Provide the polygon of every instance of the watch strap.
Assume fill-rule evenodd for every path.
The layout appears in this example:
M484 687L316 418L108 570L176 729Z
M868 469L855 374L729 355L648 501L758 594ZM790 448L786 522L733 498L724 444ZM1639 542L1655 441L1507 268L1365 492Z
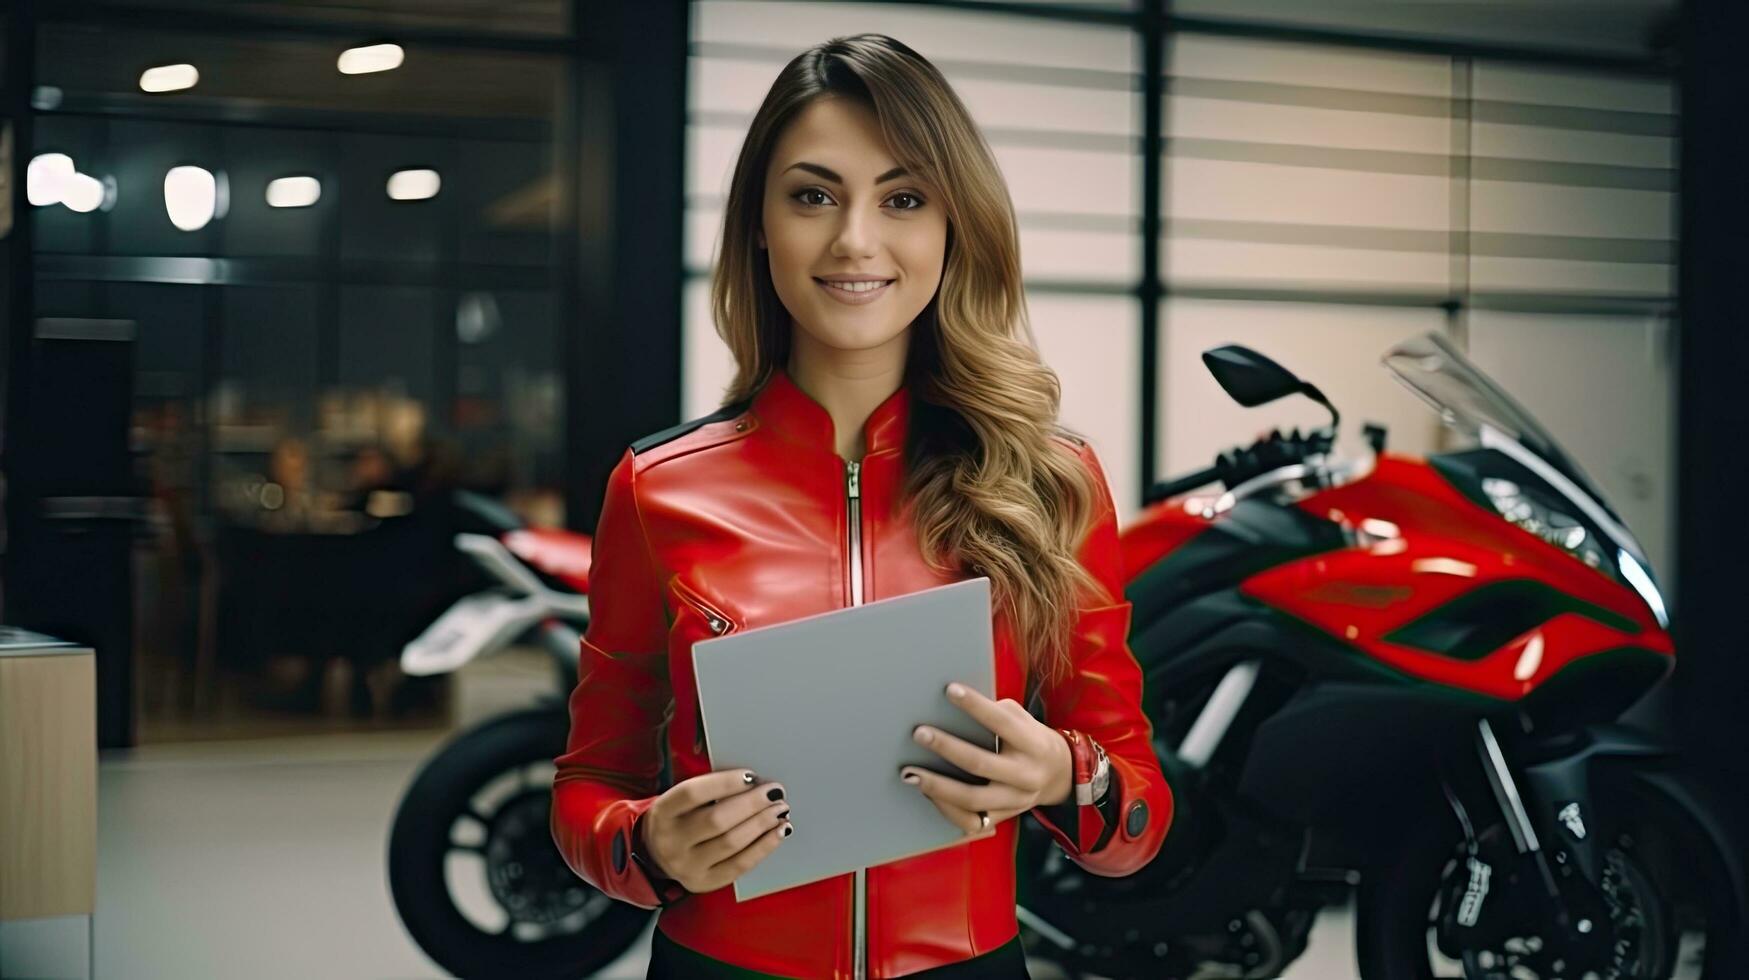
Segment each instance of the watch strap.
M665 908L693 894L676 880L663 876L645 856L640 814L639 821L633 825L632 844L629 850L631 859L649 880L656 895L660 907Z

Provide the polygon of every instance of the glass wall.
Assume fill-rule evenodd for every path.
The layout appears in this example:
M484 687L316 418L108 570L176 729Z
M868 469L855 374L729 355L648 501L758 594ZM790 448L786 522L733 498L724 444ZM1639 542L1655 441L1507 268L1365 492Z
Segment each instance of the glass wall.
M453 544L453 488L498 496L536 525L563 524L559 200L560 156L554 134L565 105L568 70L562 47L483 42L465 29L564 33L563 4L376 4L374 25L419 27L391 69L349 74L341 62L352 43L331 28L366 11L337 5L165 2L158 27L45 20L38 33L35 154L62 154L66 170L101 187L95 201L76 200L72 188L34 214L38 316L132 321L134 325L132 445L153 521L135 554L138 685L144 741L247 729L332 711L374 724L431 720L443 687L399 674L399 647L477 580ZM238 14L274 18L272 31L229 18ZM153 92L152 72L164 68L172 88Z

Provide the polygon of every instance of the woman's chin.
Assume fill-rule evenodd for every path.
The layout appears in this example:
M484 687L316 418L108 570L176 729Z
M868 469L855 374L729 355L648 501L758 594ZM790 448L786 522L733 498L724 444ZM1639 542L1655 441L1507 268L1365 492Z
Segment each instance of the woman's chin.
M856 323L853 318L834 316L817 321L821 328L803 329L813 341L823 347L842 352L852 352L878 349L899 339L905 332L905 326L894 327L888 323Z

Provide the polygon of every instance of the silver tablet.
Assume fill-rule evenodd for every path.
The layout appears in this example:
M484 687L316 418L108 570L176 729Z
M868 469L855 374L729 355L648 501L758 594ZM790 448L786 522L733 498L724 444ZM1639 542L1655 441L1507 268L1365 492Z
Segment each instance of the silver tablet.
M915 765L973 783L984 783L912 740L913 727L925 723L996 752L997 736L946 699L946 685L955 680L994 698L994 670L989 579L981 577L695 643L693 661L711 770L743 767L783 784L797 832L734 884L737 902L962 843L967 835L948 821L918 789L899 780L901 766Z

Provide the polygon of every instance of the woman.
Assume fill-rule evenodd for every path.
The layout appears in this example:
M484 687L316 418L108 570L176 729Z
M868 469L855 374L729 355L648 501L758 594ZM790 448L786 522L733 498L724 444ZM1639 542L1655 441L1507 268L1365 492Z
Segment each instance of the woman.
M1059 386L1028 341L1012 205L988 146L935 67L896 40L867 34L815 46L784 67L753 120L732 178L713 293L715 321L738 366L722 410L634 443L611 475L597 529L591 603L567 751L556 760L552 833L571 868L609 896L646 907L661 906L650 977L1013 978L1027 976L1015 916L1015 820L1024 811L1041 820L1070 858L1101 876L1129 875L1158 853L1172 806L1140 704L1141 674L1125 643L1130 607L1121 596L1114 507L1093 450L1056 426ZM740 769L710 772L690 666L695 641L979 576L992 580L997 698L951 689L948 698L1000 737L998 753L918 725L917 740L988 784L976 786L929 771L896 773L968 835L964 844L738 903L729 885L797 832L780 785ZM675 785L658 794L663 722ZM1042 700L1043 722L1024 706Z

